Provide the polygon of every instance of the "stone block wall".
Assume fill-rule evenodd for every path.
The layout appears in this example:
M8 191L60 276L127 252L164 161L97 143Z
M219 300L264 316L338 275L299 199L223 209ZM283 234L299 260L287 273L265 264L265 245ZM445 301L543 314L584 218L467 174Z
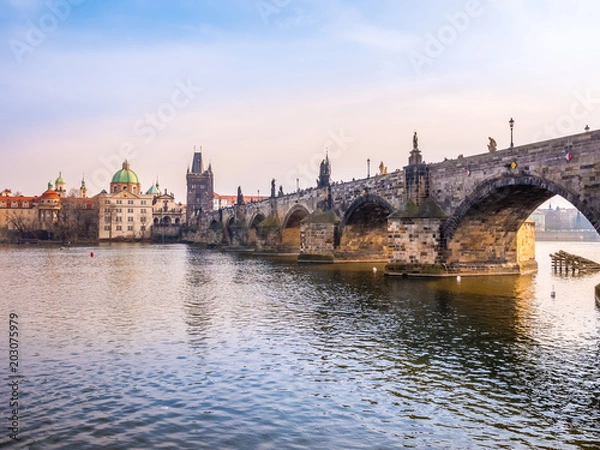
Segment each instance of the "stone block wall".
M517 263L525 268L532 268L533 265L537 269L537 263L535 260L535 222L532 220L526 220L517 233Z
M428 265L440 263L439 246L440 248L440 226L442 220L435 218L407 218L403 219L390 219L388 230L391 243L390 248L390 259L392 263L415 264L423 264Z
M310 222L301 224L301 260L314 259L329 259L333 260L334 241L336 230L336 225L332 223L314 223Z

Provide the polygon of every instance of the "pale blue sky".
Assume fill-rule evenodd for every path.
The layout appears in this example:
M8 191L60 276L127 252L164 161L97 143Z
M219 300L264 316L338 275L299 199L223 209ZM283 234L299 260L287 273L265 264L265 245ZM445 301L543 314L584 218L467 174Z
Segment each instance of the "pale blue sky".
M336 0L107 1L81 0L0 0L0 79L2 90L0 113L1 185L29 195L40 194L61 170L69 187L77 187L84 172L92 195L107 187L110 178L127 156L146 190L158 175L161 185L185 202L185 172L192 159L193 145L202 145L204 158L213 163L218 193L232 194L240 184L245 194L267 193L273 176L286 192L294 189L296 177L303 188L314 182L325 147L329 147L335 180L365 177L367 157L372 160L372 173L382 159L390 170L406 166L414 132L418 130L423 158L429 162L486 152L487 136L493 136L501 149L509 144L508 118L515 117L515 144L575 133L600 124L600 101L597 21L600 3L589 0L350 1Z

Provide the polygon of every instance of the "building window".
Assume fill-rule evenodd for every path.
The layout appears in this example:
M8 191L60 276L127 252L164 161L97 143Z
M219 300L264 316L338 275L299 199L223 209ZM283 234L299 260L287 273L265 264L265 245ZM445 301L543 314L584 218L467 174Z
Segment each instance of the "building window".
M146 200L141 200L141 204L144 205L148 204L147 203Z
M133 231L133 226L131 225L129 226L128 227L128 231Z
M23 208L29 208L29 202L23 202Z
M146 214L147 212L148 211L144 208L143 208L140 210L141 214Z
M134 203L134 200L130 200L132 199L128 200L128 204L131 205L135 204Z
M108 199L106 199L104 203L106 204L110 204L112 202Z
M18 206L18 202L12 202L11 207L13 208L17 208Z
M105 221L106 223L110 223L111 221L111 217L109 216L105 216Z
M110 231L111 227L109 226L104 226L104 230L106 231Z
M117 227L116 225L116 230L119 231L123 230L122 229L122 228L119 224Z
M116 217L116 222L122 222L122 218L123 219L121 216L117 216L119 217Z
M122 200L116 200L116 204L120 204L118 205L122 204Z
M127 212L131 214L134 212L133 208L128 208Z
M146 229L146 227L145 226L141 226L140 229L143 233Z
M131 216L128 217L128 222L133 222L134 220L135 219Z

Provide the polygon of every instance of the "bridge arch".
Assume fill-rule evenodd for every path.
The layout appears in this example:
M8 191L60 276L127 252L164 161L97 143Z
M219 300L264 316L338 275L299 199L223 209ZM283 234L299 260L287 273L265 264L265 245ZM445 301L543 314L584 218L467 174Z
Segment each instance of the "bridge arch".
M388 232L388 217L394 210L393 206L386 200L374 194L365 194L355 200L346 210L339 225L336 246L336 256L345 259L387 259Z
M589 219L593 213L577 196L550 180L527 174L495 178L481 183L463 201L441 227L442 249L446 254L446 263L476 263L515 264L520 262L526 257L533 258L533 255L521 255L518 243L518 231L530 215L543 203L555 195L559 195L568 200Z
M248 246L256 246L257 241L258 225L261 222L266 219L266 215L260 211L257 211L251 218L248 224Z
M235 220L235 219L233 215L226 219L224 223L223 242L224 245L232 245L234 237L233 224L234 226Z
M304 206L300 204L294 204L287 213L283 221L281 229L281 245L286 251L293 252L299 252L301 239L300 230L300 222L309 215L308 209Z

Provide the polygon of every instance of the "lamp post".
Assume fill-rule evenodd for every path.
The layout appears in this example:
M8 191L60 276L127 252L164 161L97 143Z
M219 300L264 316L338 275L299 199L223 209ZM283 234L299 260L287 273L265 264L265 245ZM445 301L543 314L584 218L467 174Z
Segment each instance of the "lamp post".
M370 158L368 158L367 161L367 178L370 178Z
M510 131L511 133L510 148L512 148L514 147L513 134L514 123L514 119L511 117L509 121Z

